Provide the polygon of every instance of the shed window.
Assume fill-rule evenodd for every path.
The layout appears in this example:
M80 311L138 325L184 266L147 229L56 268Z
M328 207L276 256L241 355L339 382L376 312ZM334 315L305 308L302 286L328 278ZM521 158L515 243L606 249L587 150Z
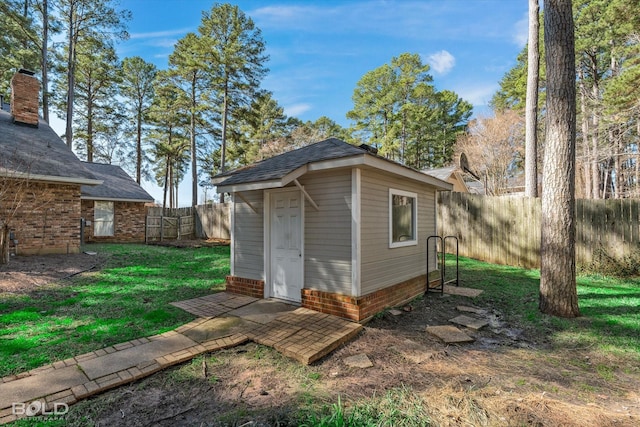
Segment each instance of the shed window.
M400 190L390 189L389 192L389 247L391 248L414 245L417 245L417 194Z
M114 202L110 201L94 201L94 236L114 236Z

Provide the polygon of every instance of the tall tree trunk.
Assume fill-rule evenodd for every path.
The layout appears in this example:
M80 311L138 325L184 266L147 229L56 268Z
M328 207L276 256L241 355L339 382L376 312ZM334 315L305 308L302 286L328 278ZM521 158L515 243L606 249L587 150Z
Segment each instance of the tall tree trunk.
M584 83L584 75L582 70L578 70L578 78L580 93L581 129L582 127L582 141L583 155L582 166L584 178L584 189L583 198L591 198L593 193L592 190L591 156L588 136L589 134L589 124L587 106L586 89Z
M221 164L220 171L222 174L225 170L226 162L226 135L227 131L228 109L228 90L229 84L228 79L225 83L223 99L222 129L222 133L221 137L222 139L221 154ZM225 203L225 197L224 193L220 193L220 203Z
M43 30L41 52L42 80L42 89L43 119L49 124L49 105L48 82L48 33L49 29L48 16L48 0L43 0L42 5L42 20Z
M71 149L73 138L73 130L72 125L73 121L74 107L75 76L76 48L75 17L75 7L73 3L70 7L70 16L68 16L69 21L68 40L67 77L67 95L65 139L67 144Z
M93 102L90 95L87 104L87 139L86 143L87 153L87 160L89 163L93 163L94 146L93 141ZM89 84L88 93L91 94L92 89Z
M543 313L565 317L575 317L579 315L575 275L575 144L576 132L575 53L574 30L571 0L547 0L545 4L544 17L545 43L547 71L547 105L545 155L545 162L543 170L541 232L541 271L539 308Z
M142 118L141 105L137 112L137 129L136 152L136 181L139 185L141 182L141 175L142 153L142 145L141 141L142 125Z
M162 206L164 210L167 206L167 197L169 181L170 156L168 155L167 154L165 161L166 162L165 167L164 175L163 192L163 202Z
M636 145L635 166L635 183L634 181L635 189L635 193L636 197L640 197L640 150ZM637 118L637 127L636 131L639 136L640 134L640 118Z
M611 142L615 148L615 151L613 161L613 169L615 173L614 177L612 177L612 184L614 188L614 197L618 199L622 198L623 191L621 187L622 187L622 146L618 133L614 127L617 125L612 125L609 130L610 138Z
M192 77L191 86L191 99L192 101L190 123L190 136L191 158L192 188L192 206L196 206L198 197L197 193L198 189L197 172L197 161L196 138L196 106L197 108L196 99L196 84L197 82L195 72Z
M174 186L174 169L173 165L174 163L173 158L169 166L169 204L170 208L171 208L175 207L174 196L174 190L173 192Z
M528 60L527 83L525 129L525 195L529 197L538 197L538 179L537 156L537 122L538 100L539 68L539 7L538 0L529 0L529 23L528 46Z
M592 73L593 77L592 90L592 120L591 137L592 141L591 146L592 164L592 199L599 199L601 192L600 193L601 184L599 158L599 146L598 142L599 138L599 114L597 104L599 97L599 90L598 75L596 59L592 58Z

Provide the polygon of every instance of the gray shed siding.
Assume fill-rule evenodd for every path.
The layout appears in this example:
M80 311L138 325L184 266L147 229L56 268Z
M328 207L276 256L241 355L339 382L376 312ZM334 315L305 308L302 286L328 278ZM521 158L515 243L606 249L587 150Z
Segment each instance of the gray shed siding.
M361 225L361 254L362 258L361 271L361 293L364 295L418 276L426 273L426 238L436 232L435 189L409 180L376 171L362 169ZM389 188L417 193L418 198L417 245L389 249Z
M351 294L351 266L352 260L351 249L352 245L351 236L351 169L340 169L310 173L299 179L300 183L319 207L318 211L307 201L305 201L305 224L304 237L305 241L304 278L304 287L329 292Z
M234 258L234 272L235 276L251 279L260 280L264 280L264 230L263 215L264 211L263 204L263 190L252 191L242 192L242 196L256 209L258 213L254 212L243 200L236 196L233 206L235 216L234 223L234 233L233 235L234 251L232 255Z

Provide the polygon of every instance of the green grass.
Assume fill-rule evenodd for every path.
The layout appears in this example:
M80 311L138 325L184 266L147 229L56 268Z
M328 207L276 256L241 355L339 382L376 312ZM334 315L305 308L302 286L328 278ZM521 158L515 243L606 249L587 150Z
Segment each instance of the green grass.
M89 249L110 256L102 271L78 275L70 282L50 285L25 295L0 297L0 376L13 374L104 347L137 338L164 332L192 320L194 316L172 306L170 302L198 297L223 288L225 275L229 274L229 247L181 249L139 245L92 245ZM640 358L640 278L623 279L594 275L578 276L578 294L582 317L577 319L558 319L543 315L538 310L539 271L495 265L460 257L461 285L485 290L484 294L474 300L475 305L494 307L519 324L511 326L531 330L558 346L573 347L596 347L606 352L629 355ZM260 359L263 355L258 352L253 357ZM601 375L606 378L609 374L603 371Z
M201 296L224 288L224 280L229 271L229 247L197 248L181 249L140 245L105 245L90 245L89 250L108 255L108 262L101 271L78 275L70 282L49 285L25 295L0 297L0 376L14 374L63 359L122 342L167 331L192 320L194 316L168 304L172 302Z
M574 319L562 319L543 315L538 309L539 282L540 278L539 270L528 270L514 267L495 265L460 257L460 273L461 285L486 290L483 294L475 300L476 304L499 309L510 318L519 319L520 327L531 329L540 334L547 334L556 345L570 347L596 347L607 352L618 354L626 354L640 358L640 278L620 278L597 275L578 275L577 280L577 291L581 317Z
M388 391L384 397L365 399L355 403L349 407L345 407L339 397L336 404L316 409L312 408L300 412L298 424L302 427L359 427L392 426L427 426L431 425L428 402L408 388L400 387Z

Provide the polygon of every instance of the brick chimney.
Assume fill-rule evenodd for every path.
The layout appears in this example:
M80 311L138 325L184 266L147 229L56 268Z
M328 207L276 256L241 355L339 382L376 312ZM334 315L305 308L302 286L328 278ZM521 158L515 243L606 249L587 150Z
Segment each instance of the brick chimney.
M19 123L37 127L39 120L38 112L39 110L39 90L40 88L38 80L34 77L34 73L28 70L20 69L13 77L11 81L11 102L10 100L11 113L15 123Z

